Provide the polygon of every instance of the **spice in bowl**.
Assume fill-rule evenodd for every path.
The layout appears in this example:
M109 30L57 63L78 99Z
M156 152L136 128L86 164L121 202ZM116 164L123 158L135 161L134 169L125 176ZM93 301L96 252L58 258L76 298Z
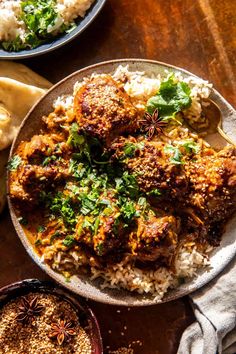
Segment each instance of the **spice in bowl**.
M24 296L21 296L5 304L0 311L0 353L19 354L92 354L92 348L90 338L85 329L81 325L79 321L78 314L71 304L60 297L46 293L30 293Z

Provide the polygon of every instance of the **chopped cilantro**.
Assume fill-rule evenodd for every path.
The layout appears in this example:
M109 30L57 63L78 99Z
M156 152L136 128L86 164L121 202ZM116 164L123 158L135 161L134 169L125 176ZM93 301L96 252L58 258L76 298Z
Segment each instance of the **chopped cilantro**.
M180 141L179 146L183 147L186 151L186 152L190 154L191 153L197 154L200 150L200 146L195 142L191 140L186 140L181 142Z
M44 232L45 231L45 227L41 225L39 225L37 229L37 232L40 233Z
M74 244L75 240L74 236L72 235L68 235L63 241L63 245L69 248L70 247Z
M154 196L160 196L161 195L161 191L157 188L155 189L154 189L148 192L147 195Z
M140 197L138 200L138 202L139 206L144 207L146 207L147 203L147 199L144 197Z
M61 236L61 232L57 230L58 231L54 231L56 232L50 237L50 242L52 245L52 243L55 239L60 237Z
M7 168L9 171L13 171L17 170L20 165L21 165L22 161L21 157L17 155L14 155L9 161L7 167Z
M130 174L126 171L125 171L122 176L121 178L117 178L115 179L116 185L116 189L118 193L127 195L133 198L137 197L139 192L139 188L135 177L134 175Z
M124 149L123 150L125 157L129 157L130 158L135 156L135 153L137 149L137 146L135 144L131 143L128 143L124 145Z
M135 217L137 217L139 215L137 211L136 210L135 205L133 201L128 201L126 200L122 202L122 207L121 205L120 211L126 222L132 221L131 220Z
M48 165L54 161L57 160L57 157L54 155L50 156L49 156L44 159L42 163L43 168L44 167Z
M94 226L94 235L96 235L97 234L100 223L100 217L98 217L95 219Z
M182 158L182 154L179 149L178 147L175 147L171 145L166 145L164 149L164 152L170 155L171 155L170 159L169 159L172 164L180 165L183 164Z
M174 74L171 74L166 80L161 83L160 88L157 94L149 99L147 103L147 110L151 115L157 108L160 117L174 117L176 113L184 109L189 107L191 104L191 99L190 95L191 91L190 87L184 82L176 82Z
M67 141L68 144L76 148L77 148L84 144L85 142L85 140L84 136L83 136L78 133L79 127L77 123L73 123L70 128L70 133L69 137Z
M63 195L63 193L59 192L58 192L56 196L53 198L48 200L51 212L53 213L61 216L66 224L71 227L74 227L76 223L75 213L72 202L70 197Z

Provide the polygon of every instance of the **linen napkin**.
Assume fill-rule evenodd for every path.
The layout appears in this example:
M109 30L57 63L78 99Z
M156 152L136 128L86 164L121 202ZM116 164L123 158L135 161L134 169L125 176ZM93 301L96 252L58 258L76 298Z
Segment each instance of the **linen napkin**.
M219 276L209 284L201 289L193 293L190 297L193 310L196 318L196 322L189 326L184 332L181 339L177 354L236 354L236 262L234 259Z

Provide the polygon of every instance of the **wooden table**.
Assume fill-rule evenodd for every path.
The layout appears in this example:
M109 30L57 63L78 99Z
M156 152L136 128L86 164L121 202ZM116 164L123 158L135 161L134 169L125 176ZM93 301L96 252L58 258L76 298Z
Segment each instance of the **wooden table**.
M130 57L154 59L182 67L212 82L215 86L230 103L236 106L236 90L235 85L236 68L234 64L236 56L236 1L228 0L222 1L212 0L108 0L103 10L91 26L81 36L65 47L51 54L23 62L55 83L74 71L91 64L105 60ZM182 331L194 320L187 297L170 303L146 308L138 308L132 309L112 307L92 302L90 304L98 318L101 327L105 352L116 349L123 346L133 345L135 354L175 354ZM7 211L0 218L0 286L25 278L35 278L46 279L47 277L31 260L23 248L15 233Z

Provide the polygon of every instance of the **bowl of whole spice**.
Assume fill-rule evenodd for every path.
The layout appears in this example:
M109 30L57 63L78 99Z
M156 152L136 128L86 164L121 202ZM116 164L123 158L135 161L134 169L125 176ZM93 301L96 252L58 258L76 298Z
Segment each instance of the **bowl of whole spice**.
M97 321L93 313L90 308L75 297L61 288L49 282L42 282L38 280L24 280L24 281L12 284L0 289L0 353L15 354L103 354L101 335Z

